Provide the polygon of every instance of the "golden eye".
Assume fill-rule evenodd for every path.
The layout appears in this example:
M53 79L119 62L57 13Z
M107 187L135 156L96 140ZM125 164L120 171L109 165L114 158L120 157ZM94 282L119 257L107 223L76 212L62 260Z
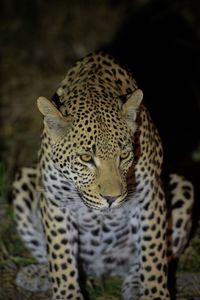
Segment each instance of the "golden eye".
M81 160L84 162L91 162L92 160L92 156L89 154L84 154L80 155Z
M121 151L120 158L123 160L129 157L130 153L130 151L123 151L122 153Z

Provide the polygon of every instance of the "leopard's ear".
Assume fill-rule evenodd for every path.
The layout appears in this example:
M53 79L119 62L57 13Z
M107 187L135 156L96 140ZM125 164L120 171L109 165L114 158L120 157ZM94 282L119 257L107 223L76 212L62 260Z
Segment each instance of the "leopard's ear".
M134 133L136 129L136 125L135 122L137 115L138 110L143 98L143 94L142 90L138 89L136 90L135 90L122 107L122 114L126 121L128 126L130 129L132 133Z
M43 115L44 117L44 124L48 131L50 136L54 142L58 141L61 138L67 134L72 125L72 118L68 116L69 117L64 117L61 113L53 104L53 103L44 97L39 97L37 100L37 104L38 108Z

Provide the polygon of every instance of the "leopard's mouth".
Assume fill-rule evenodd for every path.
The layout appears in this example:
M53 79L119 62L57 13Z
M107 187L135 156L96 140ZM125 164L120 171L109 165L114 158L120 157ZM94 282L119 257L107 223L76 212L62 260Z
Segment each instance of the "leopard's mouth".
M84 204L89 208L98 210L103 211L118 208L122 206L123 204L127 199L127 193L125 193L119 197L114 201L111 203L108 202L105 198L100 195L99 194L99 198L95 197L96 198L90 198L83 193L78 192Z

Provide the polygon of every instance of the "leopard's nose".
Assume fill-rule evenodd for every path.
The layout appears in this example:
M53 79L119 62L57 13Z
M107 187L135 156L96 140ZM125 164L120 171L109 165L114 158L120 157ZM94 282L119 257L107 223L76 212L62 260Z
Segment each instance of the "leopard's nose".
M109 205L110 207L114 201L115 202L116 199L120 197L120 195L116 196L103 196L107 201Z

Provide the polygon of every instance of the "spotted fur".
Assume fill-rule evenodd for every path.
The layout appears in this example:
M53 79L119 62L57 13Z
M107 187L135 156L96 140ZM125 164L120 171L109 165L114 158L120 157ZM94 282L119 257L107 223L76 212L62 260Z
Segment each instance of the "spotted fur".
M43 267L30 266L17 275L17 285L32 290L41 290L40 271L47 280L43 282L43 290L52 287L53 300L68 299L79 300L83 298L79 283L80 269L87 275L98 276L120 276L124 278L122 296L124 300L166 300L170 298L167 286L167 266L170 259L179 255L186 245L191 226L191 212L193 201L193 188L191 183L175 174L170 177L171 197L167 207L161 179L163 152L160 137L142 100L143 95L129 71L122 67L107 54L94 53L77 62L68 72L51 101L43 97L38 98L38 108L44 116L44 130L42 135L38 166L34 168L23 168L13 185L14 202L18 231L29 250Z

